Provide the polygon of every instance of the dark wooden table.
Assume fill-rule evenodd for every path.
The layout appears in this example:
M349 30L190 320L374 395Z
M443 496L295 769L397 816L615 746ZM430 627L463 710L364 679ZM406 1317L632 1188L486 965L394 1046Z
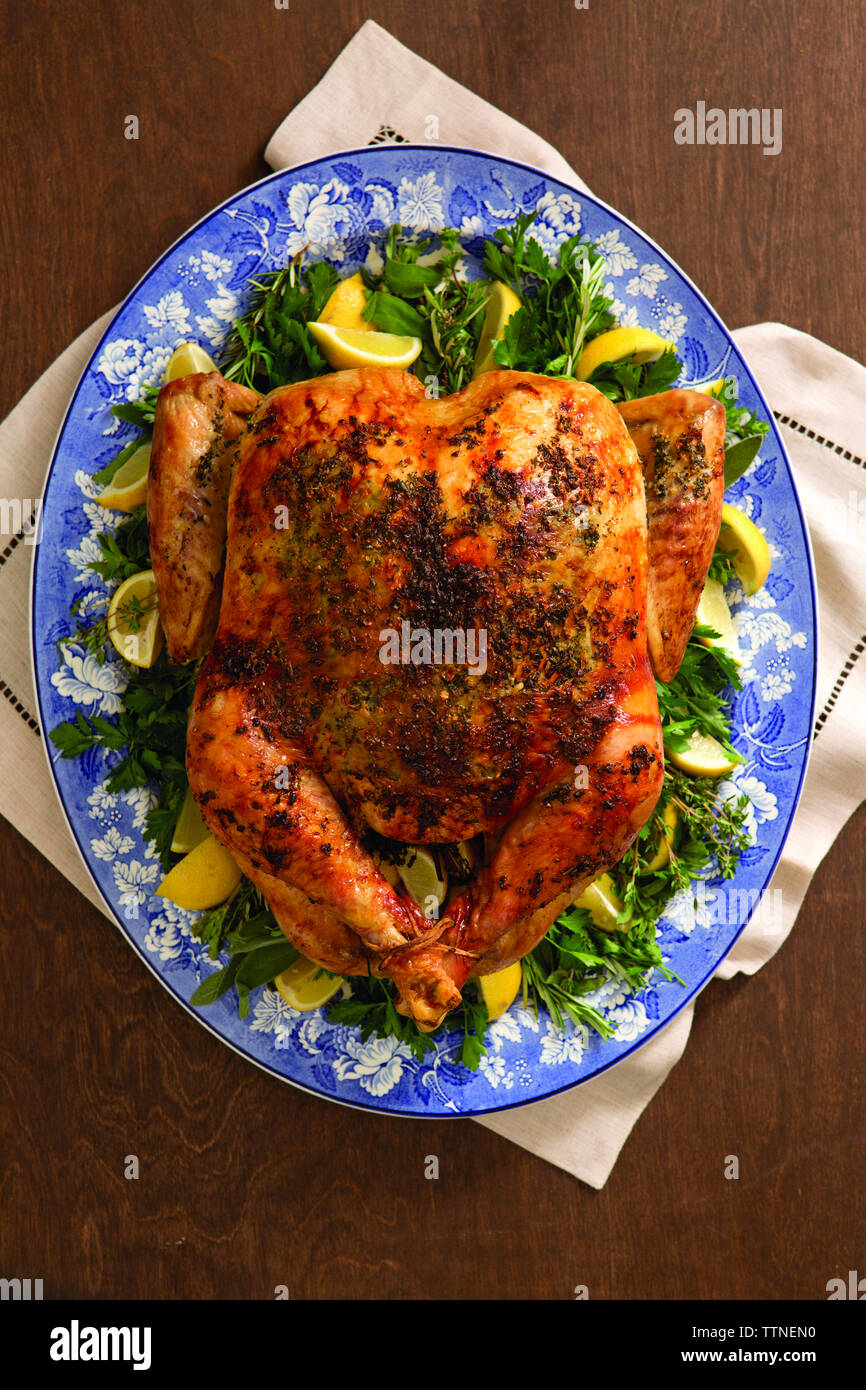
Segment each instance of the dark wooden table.
M579 1282L595 1297L823 1297L828 1278L866 1267L862 1192L866 1131L861 1059L864 1034L866 811L860 810L819 870L789 942L755 978L714 984L700 1000L688 1052L639 1122L606 1188L598 1193L468 1121L430 1123L376 1117L327 1104L278 1084L216 1042L171 1001L115 931L5 821L0 828L0 1090L0 1275L43 1277L46 1296L268 1299L281 1283L296 1297L569 1298ZM123 295L165 246L220 199L265 173L265 141L367 16L558 146L599 194L641 225L690 273L731 325L782 319L866 360L863 259L865 7L840 0L591 0L585 12L565 0L440 0L433 6L398 0L292 0L287 12L267 0L33 0L0 6L0 94L3 154L0 414L5 413L69 340ZM784 109L784 151L675 146L673 111L697 102ZM139 115L140 141L123 139L124 116ZM140 1156L141 1179L124 1180L125 1155ZM740 1181L724 1180L727 1154L740 1156ZM440 1157L440 1181L423 1178L428 1153Z

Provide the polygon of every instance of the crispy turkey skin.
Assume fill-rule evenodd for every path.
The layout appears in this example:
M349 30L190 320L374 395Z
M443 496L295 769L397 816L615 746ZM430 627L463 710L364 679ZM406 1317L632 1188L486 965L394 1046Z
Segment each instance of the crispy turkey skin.
M224 431L228 384L215 374L170 384L159 397L149 509L153 553L170 541L197 580L198 630L191 642L189 589L156 572L169 651L197 655L213 641L199 673L186 746L189 780L206 823L264 893L284 931L304 953L334 971L389 975L421 1028L437 1027L469 975L493 971L528 952L582 887L621 857L655 807L664 774L661 730L647 643L649 586L653 664L671 674L679 663L719 526L721 461L716 404L694 392L667 393L632 418L584 383L504 371L486 373L456 395L431 401L417 378L399 369L359 369L280 388L256 404L234 394L229 429ZM362 842L368 829L407 843L452 843L485 831L492 853L464 894L434 923L389 884ZM229 472L225 567L215 635L213 593L221 591L212 530L171 518L171 495L188 496L191 478L225 498ZM484 663L430 658L436 633L483 635ZM659 439L688 437L688 448L669 449L668 494L677 504L674 517L657 494ZM387 657L387 633L415 634L419 659ZM674 537L689 553L682 586L661 562ZM202 400L214 401L210 430L202 420ZM225 465L201 469L205 452Z

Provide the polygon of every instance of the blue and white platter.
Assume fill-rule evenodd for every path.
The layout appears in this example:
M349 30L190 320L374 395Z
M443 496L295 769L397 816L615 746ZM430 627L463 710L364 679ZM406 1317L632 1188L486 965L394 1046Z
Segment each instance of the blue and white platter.
M303 248L347 274L360 267L394 221L418 234L458 227L471 273L479 274L483 239L524 211L538 211L532 233L549 253L578 230L592 237L605 253L618 322L651 328L676 343L684 365L683 384L701 385L724 375L737 377L741 403L771 425L757 463L729 491L727 498L753 518L768 538L773 562L769 582L751 598L735 589L731 606L744 660L744 687L734 702L734 743L745 759L725 789L747 794L752 842L723 893L717 879L673 899L659 926L665 963L685 984L655 978L636 996L612 980L589 997L615 1030L607 1041L516 1006L488 1029L488 1053L474 1074L457 1062L458 1036L446 1033L420 1062L393 1039L362 1042L357 1029L328 1023L324 1012L298 1013L268 987L254 992L247 1020L238 1017L234 992L193 1015L228 1045L271 1074L324 1097L379 1112L432 1117L482 1114L531 1102L571 1088L621 1061L671 1020L709 980L754 911L771 914L777 907L772 892L761 897L781 853L802 785L813 723L816 658L816 599L807 532L785 451L766 402L725 327L696 287L650 239L602 202L522 164L470 150L402 144L347 152L269 176L216 208L165 253L122 304L92 355L68 409L45 483L41 543L35 548L32 599L32 643L40 722L45 733L78 711L111 719L119 711L125 672L111 654L103 665L77 645L56 645L74 629L69 606L78 599L85 614L104 614L109 590L87 564L100 556L96 536L116 520L95 502L94 475L134 434L108 410L158 380L177 343L195 339L217 357L233 319L245 308L249 278L284 264ZM97 749L76 760L61 760L46 739L51 770L70 828L97 888L132 946L184 1008L199 982L216 967L192 932L195 917L152 895L162 873L142 826L151 798L146 790L110 795L102 785L115 755Z

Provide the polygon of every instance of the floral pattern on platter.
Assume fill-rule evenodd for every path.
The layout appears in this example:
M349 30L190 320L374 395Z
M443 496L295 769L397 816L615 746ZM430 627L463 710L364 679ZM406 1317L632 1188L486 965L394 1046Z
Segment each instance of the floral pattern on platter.
M97 534L113 522L95 503L92 476L133 434L108 409L159 378L175 345L193 337L217 357L244 299L249 278L276 267L301 250L328 259L345 275L380 255L384 233L397 220L409 234L429 235L446 225L458 227L467 255L467 274L479 275L482 240L529 209L538 213L531 233L548 253L577 232L591 236L605 252L608 286L619 323L648 326L677 342L687 383L701 385L723 374L737 376L742 403L772 423L767 407L731 341L702 297L660 250L604 205L524 166L475 152L400 145L359 150L272 176L221 206L168 251L120 310L87 369L68 413L49 476L34 586L34 649L42 725L49 729L78 710L111 718L120 709L125 671L110 657L103 666L73 643L59 657L56 642L71 631L70 603L98 616L106 608L109 592L87 564L98 556ZM655 978L636 997L612 979L589 997L614 1029L606 1042L569 1024L564 1031L518 1004L488 1029L488 1051L475 1074L458 1064L456 1034L437 1035L435 1051L420 1060L393 1039L362 1038L358 1029L329 1024L324 1011L297 1013L271 988L255 991L249 1017L242 1021L230 996L195 1014L220 1037L272 1073L328 1097L373 1109L434 1116L476 1114L541 1098L583 1081L622 1058L670 1019L710 977L744 923L723 905L735 894L756 902L780 853L804 770L811 729L815 656L815 619L810 563L800 510L779 436L773 429L756 463L728 494L768 535L774 565L766 587L751 597L734 588L732 605L746 679L734 705L735 744L745 759L721 789L749 796L751 844L729 886L714 880L671 901L659 927L663 953L685 986ZM194 934L195 916L152 896L160 868L141 830L152 795L146 790L112 795L102 785L112 757L97 749L74 763L54 759L52 767L70 824L97 885L133 945L182 1003L216 966Z

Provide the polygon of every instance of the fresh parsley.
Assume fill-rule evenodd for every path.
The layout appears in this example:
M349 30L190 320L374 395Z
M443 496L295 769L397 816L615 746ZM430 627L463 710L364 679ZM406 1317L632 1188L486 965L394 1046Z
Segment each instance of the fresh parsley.
M285 269L270 273L250 282L253 292L249 308L234 324L225 347L221 369L224 377L265 393L277 385L290 383L321 375L329 369L307 327L308 323L318 318L338 281L337 272L325 262L313 262L301 271L301 256L296 256Z
M713 736L732 757L742 761L730 743L729 704L728 689L741 690L742 686L736 662L718 645L708 646L698 639L714 635L711 629L696 625L692 637L686 647L680 668L675 678L667 684L656 681L656 690L666 746L681 751L695 732Z
M143 388L141 398L111 407L111 413L119 420L125 423L131 424L148 433L153 425L157 398L159 393L159 387L155 385L148 385ZM136 447L142 442L140 439L134 442Z
M494 344L494 362L501 367L571 378L586 342L613 326L612 302L605 290L605 263L603 254L586 237L574 236L561 243L555 260L550 259L536 239L528 235L536 214L520 214L511 227L498 229L495 241L486 241L484 263L489 274L511 286L523 300L523 306L507 321L503 338Z
M229 902L202 914L195 926L194 932L207 946L209 958L215 961L222 951L228 955L227 963L203 979L189 1000L195 1007L213 1004L234 986L237 991L240 1017L247 1018L249 1011L249 995L254 988L269 983L298 959L299 953L283 935L264 899L249 880L244 879Z
M682 362L674 350L670 349L661 354L657 360L641 365L634 365L630 363L602 363L589 379L592 384L613 402L627 401L642 396L657 394L671 389L677 383L682 371Z
M664 966L654 932L650 938L629 930L605 932L595 927L588 909L571 906L562 914L544 939L524 961L523 980L524 1002L538 1010L542 1005L561 1029L568 1018L581 1029L590 1028L606 1039L614 1032L603 1015L583 997L596 989L611 976L618 977L632 993L644 988L654 970L669 980L677 978Z
M413 1056L420 1060L429 1052L435 1051L435 1043L430 1035L419 1030L412 1019L398 1012L396 1007L397 995L392 982L371 976L356 976L351 978L351 997L337 1000L329 1006L328 1017L330 1021L359 1027L364 1042L371 1036L392 1037L408 1046ZM460 1034L458 1053L459 1062L474 1072L486 1050L484 1040L487 1024L487 1011L476 985L471 982L465 989L461 1005L445 1019L443 1026L447 1032Z
M63 758L75 758L97 746L116 756L104 783L110 792L127 792L151 786L157 787L157 803L145 815L145 835L155 841L161 863L167 868L170 861L170 844L186 791L185 752L187 720L196 676L195 666L176 667L163 653L152 669L133 667L124 695L124 704L115 723L98 715L85 716L79 709L74 720L61 723L48 735Z
M121 582L133 574L150 567L150 559L146 505L141 504L130 511L113 532L100 532L96 537L102 558L91 563L89 567L107 583Z
M769 433L769 424L759 419L756 414L741 407L738 402L736 380L732 377L727 377L715 394L724 406L726 415L726 434L728 441L733 442L755 436L764 437Z
M368 273L366 277L371 293L364 312L366 318L380 330L420 337L423 351L412 369L427 386L447 395L461 389L471 379L489 288L483 281L467 281L460 273L464 254L455 229L445 229L439 235L439 250L431 251L432 239L404 240L399 225L391 227L385 241L383 268L378 276ZM433 258L431 263L419 264L421 255Z

